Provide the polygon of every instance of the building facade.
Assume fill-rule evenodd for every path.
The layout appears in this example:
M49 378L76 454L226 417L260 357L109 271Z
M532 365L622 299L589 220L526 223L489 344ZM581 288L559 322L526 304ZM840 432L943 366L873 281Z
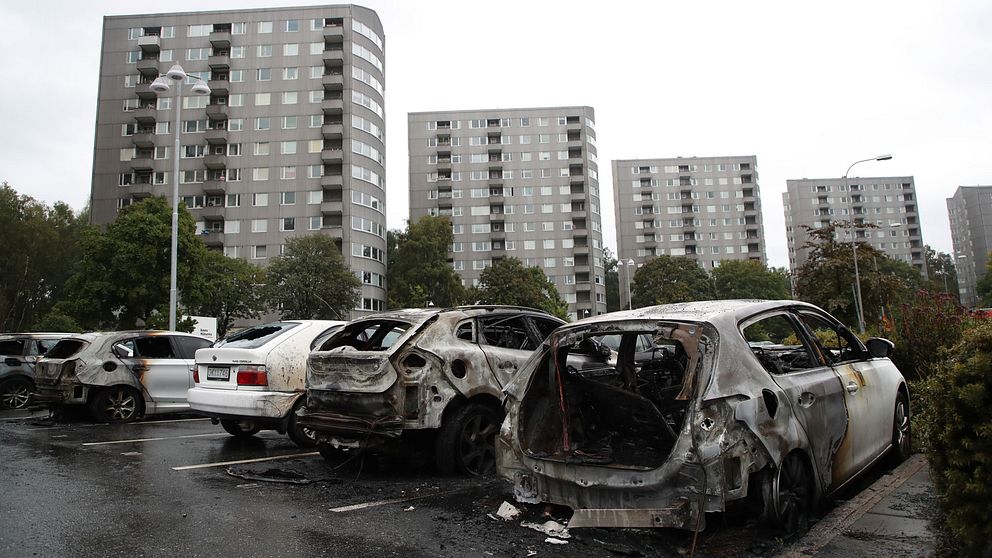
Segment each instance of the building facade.
M633 268L627 267L632 260L637 267L659 255L692 257L704 269L712 269L725 260L755 260L766 263L765 245L756 156L729 156L725 157L688 157L617 160L612 161L618 257L624 264L619 270L621 287L633 277ZM626 288L621 288L621 302L626 305Z
M287 237L319 233L335 238L346 262L364 284L356 313L385 309L385 192L384 33L376 12L356 6L316 6L312 7L115 16L104 19L91 200L92 222L101 224L114 220L120 209L145 196L171 196L173 181L178 179L181 200L191 212L207 246L261 265L282 252ZM174 153L175 86L159 95L149 85L174 64L180 64L189 75L203 78L212 90L209 96L192 95L189 78L183 88L179 153ZM180 157L180 177L173 176L174 157Z
M809 249L804 247L809 237L804 227L819 228L834 222L869 226L856 229L856 236L893 258L911 264L926 276L924 252L914 180L912 176L894 177L863 177L787 180L787 191L783 193L783 199L790 268L794 271L808 259ZM841 241L851 241L846 229L839 227L835 237Z
M606 313L605 276L602 258L601 202L599 193L593 108L587 107L558 107L548 108L504 109L410 113L408 119L410 194L410 222L429 214L451 217L454 239L448 258L466 285L476 285L483 270L502 258L515 256L527 266L540 266L567 302L573 318Z
M954 195L946 199L959 289L962 304L971 308L979 305L980 298L977 292L977 284L984 276L992 246L992 186L960 186Z

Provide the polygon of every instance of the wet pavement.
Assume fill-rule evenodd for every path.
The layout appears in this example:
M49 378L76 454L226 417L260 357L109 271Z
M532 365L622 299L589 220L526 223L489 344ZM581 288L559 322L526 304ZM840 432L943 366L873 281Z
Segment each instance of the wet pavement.
M343 556L687 556L693 544L692 532L674 530L573 529L564 545L545 542L549 535L520 525L548 521L541 506L521 506L522 516L507 522L494 516L502 501L513 501L503 481L439 477L427 465L423 454L370 457L332 466L311 450L301 450L285 436L267 430L248 440L235 439L207 420L180 416L125 425L102 425L74 419L64 424L8 412L0 415L0 556L98 556ZM695 556L769 556L785 547L778 533L754 526L753 517L745 511L707 516L708 527L696 540ZM552 518L564 520L561 510L550 510Z

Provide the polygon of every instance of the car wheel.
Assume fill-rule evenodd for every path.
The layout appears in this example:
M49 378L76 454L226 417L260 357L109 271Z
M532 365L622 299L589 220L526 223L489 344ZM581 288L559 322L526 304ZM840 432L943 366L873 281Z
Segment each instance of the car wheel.
M261 430L261 427L253 421L247 420L233 420L225 419L220 421L221 425L226 432L238 438L247 438L253 436Z
M890 451L889 458L891 465L895 466L909 458L912 452L909 404L908 400L904 393L900 392L897 397L894 412L892 438L892 447Z
M21 409L27 407L30 403L32 399L33 386L31 382L23 378L12 378L0 383L0 408L9 409Z
M764 511L763 516L767 524L783 529L788 534L805 532L808 528L810 511L812 506L812 480L805 462L799 453L791 453L783 462L780 468L768 471L764 479L763 488Z
M298 446L302 448L314 448L317 444L315 436L315 432L311 429L300 426L297 421L297 410L303 407L304 397L301 397L300 399L290 412L290 416L288 428L288 435L293 442Z
M489 406L478 403L471 403L458 410L443 423L437 437L435 458L439 472L446 475L459 474L474 476L493 475L496 469L495 446L495 439L502 421L501 413Z
M144 408L144 402L140 393L128 386L114 386L109 388L101 389L92 397L89 403L90 414L95 421L114 423L127 423L135 421L142 415Z

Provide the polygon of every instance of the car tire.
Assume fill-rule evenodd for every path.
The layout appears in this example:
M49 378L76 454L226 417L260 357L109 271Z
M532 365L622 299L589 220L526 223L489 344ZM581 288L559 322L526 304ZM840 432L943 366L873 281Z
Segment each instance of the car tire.
M909 458L912 453L911 428L909 403L908 399L904 393L900 391L897 396L894 409L892 439L892 446L888 458L889 462L893 466L897 465Z
M32 382L24 378L11 378L0 383L0 408L13 410L16 409L22 409L30 405L33 399L32 394L34 390L34 386Z
M805 461L799 452L793 452L787 456L779 468L767 470L762 480L763 511L762 518L766 524L781 529L787 534L802 533L808 529L813 500L813 480Z
M317 442L314 433L311 429L305 428L299 425L297 421L297 411L302 408L305 401L305 395L299 399L290 412L289 422L287 432L291 440L298 446L302 448L312 448L316 446Z
M248 438L253 436L259 432L261 428L256 422L249 420L238 420L222 419L220 422L224 430L236 438Z
M502 413L487 404L471 403L459 409L444 421L437 435L435 459L439 473L446 475L486 476L494 474L496 469L495 440L502 422Z
M89 403L89 411L94 421L107 423L130 423L141 417L144 411L144 401L140 392L128 386L113 386L106 388L102 388L91 397Z

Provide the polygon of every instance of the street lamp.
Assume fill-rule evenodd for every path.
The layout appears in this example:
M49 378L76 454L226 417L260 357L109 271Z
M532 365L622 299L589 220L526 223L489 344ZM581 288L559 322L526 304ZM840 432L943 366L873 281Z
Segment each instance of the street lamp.
M856 304L859 330L862 335L865 331L865 325L863 312L859 270L858 264L856 238L854 225L853 198L851 194L849 183L849 175L852 168L857 164L870 161L884 161L892 159L892 155L888 154L884 154L875 157L859 160L852 163L848 168L843 177L845 189L849 201L849 205L851 222L851 244L854 260L855 282Z
M180 116L182 101L182 81L187 78L187 74L180 65L174 64L164 76L159 76L149 87L158 94L166 93L171 87L169 80L176 81L176 99L174 126L173 185L170 265L170 275L169 330L176 330L177 288L177 253L178 235L179 169L180 151ZM198 76L191 90L194 95L210 95L210 89L205 82Z
M631 274L634 269L635 263L633 259L629 259L626 263L622 260L617 261L617 265L622 268L626 267L626 286L628 302L628 310L632 309L631 292Z

